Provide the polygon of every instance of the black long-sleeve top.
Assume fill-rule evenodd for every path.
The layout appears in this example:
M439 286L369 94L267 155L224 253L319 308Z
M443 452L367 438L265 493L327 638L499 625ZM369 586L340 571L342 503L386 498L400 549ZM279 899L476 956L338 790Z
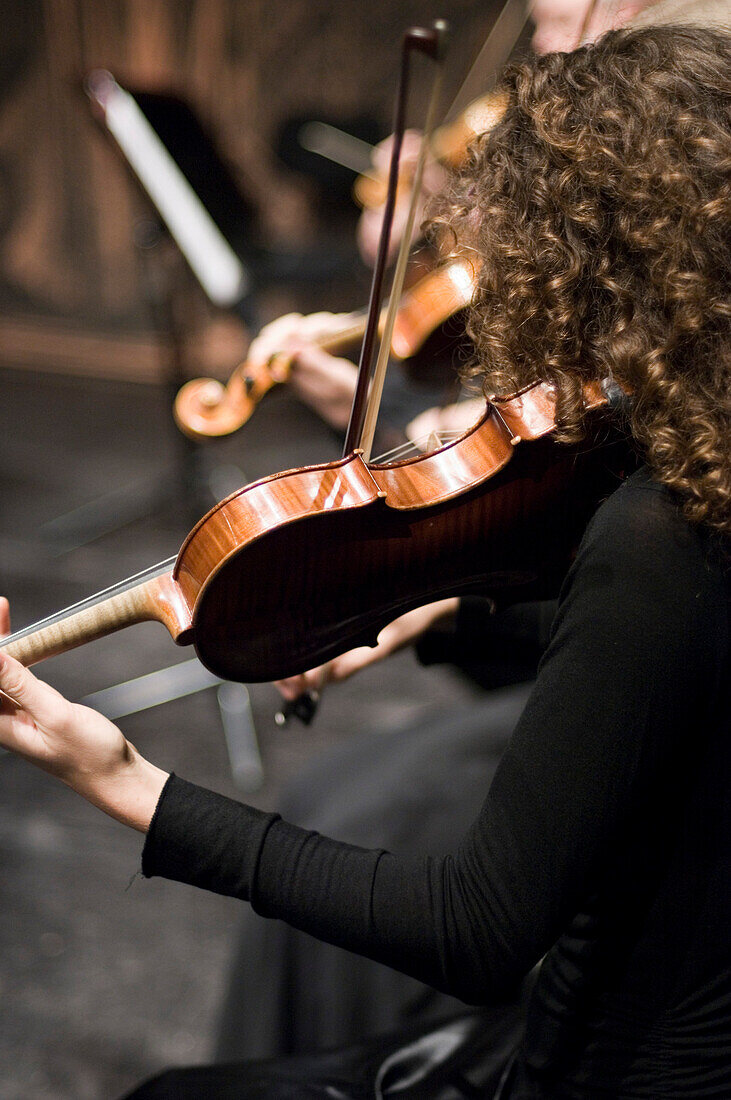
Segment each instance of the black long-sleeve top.
M686 524L670 496L641 470L599 507L563 587L550 641L533 691L476 821L452 856L411 860L344 845L172 777L162 794L143 852L144 875L158 874L249 900L260 914L286 920L319 937L384 962L473 1003L487 1003L541 960L512 1097L731 1097L731 857L728 574L703 537Z

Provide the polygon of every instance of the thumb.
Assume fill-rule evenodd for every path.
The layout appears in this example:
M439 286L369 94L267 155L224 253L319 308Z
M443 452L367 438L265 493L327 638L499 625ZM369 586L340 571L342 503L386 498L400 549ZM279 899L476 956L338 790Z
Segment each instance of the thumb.
M16 708L23 710L37 723L47 726L58 726L66 717L71 704L53 688L39 680L19 662L6 653L0 652L0 690Z

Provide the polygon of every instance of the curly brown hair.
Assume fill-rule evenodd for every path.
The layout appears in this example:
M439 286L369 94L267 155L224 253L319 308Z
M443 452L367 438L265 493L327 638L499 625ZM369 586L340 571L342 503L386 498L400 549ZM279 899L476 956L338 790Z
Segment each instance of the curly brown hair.
M504 81L509 103L500 123L476 141L467 166L431 220L436 233L447 227L456 246L476 250L481 268L468 326L478 357L467 373L481 377L484 393L507 393L540 379L555 385L561 438L580 439L584 408L581 388L586 381L612 379L634 395L629 427L656 477L680 497L688 520L731 534L731 264L731 35L696 27L655 28L611 32L595 44L568 54L550 54L510 68Z

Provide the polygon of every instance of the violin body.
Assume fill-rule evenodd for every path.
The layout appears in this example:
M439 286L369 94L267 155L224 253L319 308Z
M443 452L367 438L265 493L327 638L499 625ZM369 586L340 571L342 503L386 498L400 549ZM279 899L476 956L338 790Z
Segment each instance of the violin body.
M357 645L375 645L380 629L407 610L450 595L474 592L510 601L555 595L585 526L600 500L616 487L628 457L624 443L569 446L554 441L551 402L542 386L500 405L489 405L481 421L468 433L440 451L387 466L365 463L358 452L334 463L279 474L250 485L217 505L189 534L173 570L173 578L190 613L190 625L177 639L180 644L192 643L203 664L220 677L250 682L275 680L310 669ZM596 415L597 440L606 436L606 427Z
M586 524L598 503L616 487L631 458L625 440L612 440L601 410L608 402L596 386L586 390L589 437L574 447L556 442L553 392L544 384L536 384L519 393L490 403L478 423L453 442L433 452L387 465L367 463L359 450L336 462L279 473L244 487L215 506L190 532L169 571L167 565L147 576L9 637L1 648L28 665L141 621L159 620L179 645L192 644L202 663L219 677L247 682L268 681L300 673L359 645L375 645L379 631L402 612L444 597L472 592L507 601L555 596Z

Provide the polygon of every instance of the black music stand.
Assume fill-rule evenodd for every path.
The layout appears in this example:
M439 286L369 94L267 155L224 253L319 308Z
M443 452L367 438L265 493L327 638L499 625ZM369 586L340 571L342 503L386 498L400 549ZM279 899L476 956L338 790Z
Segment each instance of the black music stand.
M95 116L114 141L150 211L135 227L133 240L139 263L141 288L163 351L171 408L178 390L187 381L185 305L191 289L181 257L208 299L216 308L234 311L247 325L254 325L254 283L251 266L256 260L252 239L253 208L237 184L215 144L190 106L180 97L167 93L125 90L107 70L92 71L83 85ZM119 488L45 524L40 535L63 554L154 512L172 506L185 507L188 526L216 500L245 482L244 475L232 479L225 471L208 470L202 449L177 432L175 466L154 480Z

